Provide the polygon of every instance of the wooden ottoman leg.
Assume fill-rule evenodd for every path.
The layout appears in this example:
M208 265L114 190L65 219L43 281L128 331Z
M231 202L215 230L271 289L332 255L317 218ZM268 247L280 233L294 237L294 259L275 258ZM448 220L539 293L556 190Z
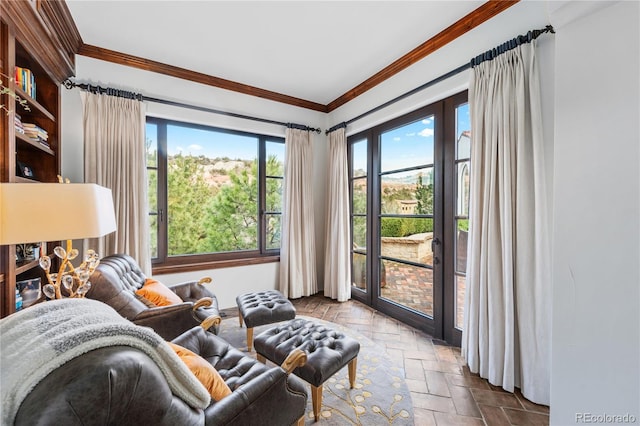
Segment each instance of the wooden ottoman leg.
M242 329L243 323L243 317L241 312L239 312L239 324Z
M305 417L304 415L296 422L296 426L304 426L305 422Z
M320 410L322 405L322 399L323 385L321 384L320 386L316 387L311 384L312 404L314 416L316 423L319 419Z
M264 364L266 364L266 358L260 354L258 353L256 353L256 357L258 361Z
M357 361L357 357L356 357L349 362L348 367L348 372L350 385L351 389L353 389L355 384L356 373Z
M253 338L253 328L247 328L247 342L248 352L251 352L252 350Z

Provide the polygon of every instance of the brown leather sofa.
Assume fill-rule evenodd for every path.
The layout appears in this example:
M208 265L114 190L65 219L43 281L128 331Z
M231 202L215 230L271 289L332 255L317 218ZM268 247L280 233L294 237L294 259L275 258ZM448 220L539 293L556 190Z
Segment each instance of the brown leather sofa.
M88 352L71 360L56 369L35 386L21 404L14 425L172 425L235 425L250 426L303 424L307 400L304 383L288 373L305 360L290 359L280 367L268 367L234 348L221 338L205 331L200 327L194 327L172 341L198 354L212 364L233 392L218 402L213 401L205 410L192 408L171 392L164 376L154 361L143 352L128 346L110 346Z
M202 284L210 279L182 283L169 288L182 299L182 303L166 306L157 306L135 293L144 285L147 278L137 263L131 256L124 254L116 254L102 258L99 265L90 278L92 285L85 297L98 300L109 305L121 315L138 325L150 327L165 339L170 340L197 325L201 325L206 329L216 334L221 320L219 313L217 297Z

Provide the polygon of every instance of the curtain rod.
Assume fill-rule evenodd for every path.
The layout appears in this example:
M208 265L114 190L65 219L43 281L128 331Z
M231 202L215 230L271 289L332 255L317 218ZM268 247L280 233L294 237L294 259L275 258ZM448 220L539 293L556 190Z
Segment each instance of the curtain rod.
M91 93L108 95L157 103L222 115L265 123L315 132L319 134L322 130L319 128L314 128L304 125L292 123L288 123L267 119L205 107L174 101L146 96L141 94L112 88L105 88L100 86L83 83L76 83L67 78L63 84L68 90L76 87Z
M427 88L452 77L487 60L491 60L499 55L515 48L519 45L531 42L543 34L549 32L555 35L555 31L551 25L547 25L544 29L533 30L524 35L520 35L508 41L493 49L487 51L471 59L471 61L452 70L434 79L396 97L357 116L351 119L333 126L325 132L327 134L333 131L346 126L369 115L421 91Z

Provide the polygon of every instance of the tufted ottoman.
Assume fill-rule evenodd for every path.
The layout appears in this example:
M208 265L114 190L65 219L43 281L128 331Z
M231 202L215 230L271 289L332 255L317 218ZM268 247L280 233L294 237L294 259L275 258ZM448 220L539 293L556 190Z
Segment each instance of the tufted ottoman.
M352 389L355 381L357 357L361 345L354 339L320 324L303 319L296 319L284 324L273 327L263 332L256 337L254 343L258 360L263 362L267 359L279 365L293 349L299 348L307 354L307 360L306 364L295 369L293 373L307 382L311 385L312 402L315 420L317 421L322 403L322 397L323 383L341 369L348 364L348 370L350 385Z
M239 311L239 316L240 328L243 324L243 320L247 327L247 343L248 351L251 352L253 339L253 328L258 326L292 319L296 317L296 312L295 308L289 300L281 293L275 290L268 290L268 291L248 293L237 296L236 301Z

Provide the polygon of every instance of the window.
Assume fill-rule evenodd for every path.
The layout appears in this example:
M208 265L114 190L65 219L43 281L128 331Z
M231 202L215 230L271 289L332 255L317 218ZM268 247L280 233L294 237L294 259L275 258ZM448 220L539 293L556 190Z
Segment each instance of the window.
M284 139L274 137L148 117L146 131L151 253L154 264L177 265L278 255L280 246L280 227L284 165Z

